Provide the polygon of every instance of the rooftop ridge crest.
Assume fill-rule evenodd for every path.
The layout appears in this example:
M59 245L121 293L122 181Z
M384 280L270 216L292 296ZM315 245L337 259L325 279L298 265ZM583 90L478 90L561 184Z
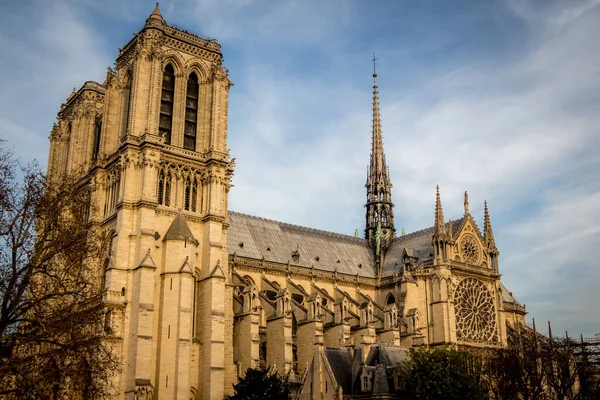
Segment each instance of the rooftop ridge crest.
M298 229L306 232L315 233L331 237L354 241L355 242L362 242L366 243L366 239L362 238L358 238L351 235L347 235L339 233L317 229L293 224L275 220L234 211L229 210L229 214L249 218L260 221L275 223L287 227Z

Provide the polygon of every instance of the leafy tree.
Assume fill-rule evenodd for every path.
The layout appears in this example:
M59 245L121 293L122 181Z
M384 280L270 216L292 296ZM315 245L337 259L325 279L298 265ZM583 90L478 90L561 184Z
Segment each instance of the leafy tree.
M283 378L276 374L269 373L269 369L254 369L250 368L246 370L245 376L234 386L235 395L226 397L227 400L288 400L290 396L289 388Z
M466 399L479 400L488 398L487 391L481 381L481 363L478 357L465 351L448 348L436 348L430 351L424 350L414 352L409 360L397 366L396 373L402 383L401 393L408 399L412 400L447 399Z
M112 351L103 328L104 311L101 300L103 261L106 257L106 241L102 232L87 222L90 201L84 182L67 179L55 184L49 184L35 163L22 168L7 149L0 149L0 399L49 399L70 398L101 399L109 394L108 378L118 367L116 356Z

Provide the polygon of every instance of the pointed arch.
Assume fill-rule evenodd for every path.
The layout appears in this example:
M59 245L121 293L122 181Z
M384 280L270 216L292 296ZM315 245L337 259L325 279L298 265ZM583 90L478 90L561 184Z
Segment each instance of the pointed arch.
M192 61L185 65L185 70L187 74L197 73L196 74L198 77L200 83L206 82L209 78L210 74L208 69L201 63L196 60L192 60Z
M184 68L185 63L179 54L172 50L168 50L165 54L162 64L163 72L167 65L171 65L174 70L175 74L182 74L185 70L185 66Z
M171 143L174 102L175 80L175 70L172 64L168 63L163 70L161 98L160 105L160 111L159 132L160 136L164 138L166 145Z
M388 305L395 304L396 302L395 296L391 293L388 293L388 294L386 298L385 304Z

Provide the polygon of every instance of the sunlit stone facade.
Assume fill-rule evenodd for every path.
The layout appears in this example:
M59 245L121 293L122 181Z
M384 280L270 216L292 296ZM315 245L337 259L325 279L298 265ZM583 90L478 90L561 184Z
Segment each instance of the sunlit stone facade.
M506 341L506 322L524 321L525 310L500 283L498 257L486 204L483 232L470 215L466 193L464 216L445 222L439 192L436 197L433 227L398 237L395 229L391 184L383 147L377 83L374 79L371 163L368 175L365 239L316 230L228 211L228 198L234 166L227 149L228 96L231 85L218 43L167 25L157 6L139 33L121 49L114 68L109 68L104 83L87 82L68 97L52 130L48 169L49 180L58 180L75 173L91 194L90 220L112 233L111 249L103 272L107 337L123 359L123 370L113 376L119 399L223 399L247 368L269 366L288 377L299 399L338 398L342 395L394 394L395 387L386 380L387 368L407 355L406 348L452 344L498 348Z

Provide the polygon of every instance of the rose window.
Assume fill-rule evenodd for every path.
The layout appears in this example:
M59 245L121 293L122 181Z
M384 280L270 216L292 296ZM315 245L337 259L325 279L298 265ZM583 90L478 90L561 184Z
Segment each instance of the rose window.
M455 291L454 300L457 334L457 338L485 341L497 341L496 314L493 296L481 281L473 278L466 278L460 282Z
M465 262L472 264L478 264L480 260L480 249L476 239L471 235L466 234L462 237L460 246L462 251L463 257Z

